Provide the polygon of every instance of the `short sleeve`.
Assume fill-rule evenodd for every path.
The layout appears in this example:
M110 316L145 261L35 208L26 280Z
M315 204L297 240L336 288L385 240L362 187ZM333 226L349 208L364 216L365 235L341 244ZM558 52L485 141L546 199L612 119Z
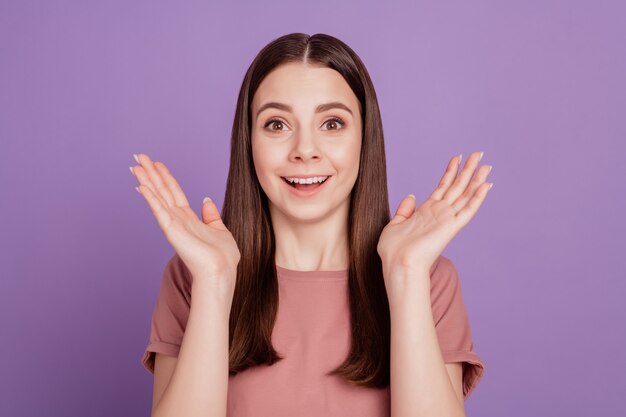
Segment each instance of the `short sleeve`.
M449 258L440 255L431 270L431 303L436 331L443 358L445 363L461 362L463 367L463 395L465 400L478 384L484 373L484 363L474 350L469 320L462 294L462 289L456 268Z
M174 254L165 266L162 276L160 288L153 311L151 323L151 330L147 347L143 354L141 361L145 369L154 374L155 353L161 353L170 356L178 356L190 311L191 293L191 276L186 266L178 254Z

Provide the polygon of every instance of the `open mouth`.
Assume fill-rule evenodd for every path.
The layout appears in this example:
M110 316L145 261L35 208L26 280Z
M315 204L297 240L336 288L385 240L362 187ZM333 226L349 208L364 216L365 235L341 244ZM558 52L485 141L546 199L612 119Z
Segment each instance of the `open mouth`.
M322 185L332 177L328 176L324 181L315 183L308 184L292 183L288 181L285 177L280 177L290 186L298 190L313 190L320 187Z

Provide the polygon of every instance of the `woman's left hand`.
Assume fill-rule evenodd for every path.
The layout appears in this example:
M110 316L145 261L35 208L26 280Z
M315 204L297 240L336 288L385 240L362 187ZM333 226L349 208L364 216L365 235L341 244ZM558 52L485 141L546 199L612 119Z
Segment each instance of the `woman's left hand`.
M385 279L396 271L429 271L434 262L452 239L474 216L483 202L492 184L485 181L492 167L486 164L478 168L476 176L472 177L482 156L482 152L473 152L469 157L459 175L457 176L460 164L460 156L456 156L451 159L438 186L426 201L416 208L416 200L411 195L402 200L394 217L381 233L377 247L377 251L382 261Z

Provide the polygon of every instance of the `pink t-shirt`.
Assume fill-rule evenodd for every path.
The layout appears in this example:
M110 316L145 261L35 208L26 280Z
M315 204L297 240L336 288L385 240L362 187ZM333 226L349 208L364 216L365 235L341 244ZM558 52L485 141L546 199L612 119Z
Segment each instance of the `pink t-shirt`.
M277 266L279 289L279 306L272 337L273 347L285 358L271 366L254 367L229 377L227 408L227 417L257 416L336 416L357 415L361 417L390 416L390 389L365 388L353 386L338 376L326 376L325 373L337 367L348 354L350 345L350 324L348 292L348 271L296 271ZM434 322L444 362L463 362L463 392L466 399L484 374L484 365L480 357L474 352L469 322L461 291L461 284L456 270L450 259L440 256L431 268L431 300ZM153 312L149 342L141 361L147 370L153 374L155 351L170 356L178 356L190 310L191 284L188 272L180 257L175 254L168 263L163 274L160 291Z

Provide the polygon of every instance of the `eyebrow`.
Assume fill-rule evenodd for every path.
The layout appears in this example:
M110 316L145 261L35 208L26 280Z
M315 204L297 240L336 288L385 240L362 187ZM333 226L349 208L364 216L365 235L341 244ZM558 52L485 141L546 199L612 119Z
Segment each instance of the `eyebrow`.
M328 103L321 104L316 107L315 112L318 113L326 111L330 109L337 108L345 110L353 116L353 112L344 104L340 102L330 102ZM285 111L289 112L293 112L292 107L286 104L275 102L268 102L260 107L256 114L257 120L261 112L269 108L274 108Z

